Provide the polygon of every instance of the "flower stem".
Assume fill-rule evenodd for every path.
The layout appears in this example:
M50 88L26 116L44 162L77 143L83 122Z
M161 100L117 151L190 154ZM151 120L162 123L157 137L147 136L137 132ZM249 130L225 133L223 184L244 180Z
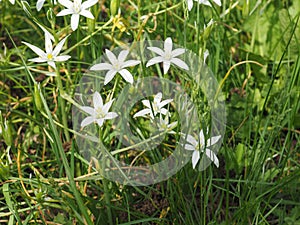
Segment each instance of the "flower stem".
M64 97L63 99L61 96L64 92L64 91L61 78L60 75L59 68L57 65L56 70L56 80L59 91L59 101L61 110L62 118L62 122L64 129L64 133L67 141L69 142L70 140L70 136L68 131L67 114L65 111L66 110L65 105Z

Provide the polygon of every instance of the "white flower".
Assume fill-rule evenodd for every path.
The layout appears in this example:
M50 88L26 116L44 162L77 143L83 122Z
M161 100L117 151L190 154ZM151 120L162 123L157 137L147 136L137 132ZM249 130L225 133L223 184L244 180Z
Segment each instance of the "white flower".
M203 130L201 130L198 137L196 138L199 140L196 140L193 136L189 135L184 135L188 143L191 143L189 144L185 144L184 147L187 150L194 151L192 157L192 164L194 169L200 158L200 153L203 152L204 152L209 159L218 167L219 167L219 161L215 153L206 147L209 147L213 145L218 142L218 141L221 137L221 135L212 137L207 140L207 144L205 146L205 138L203 132Z
M95 122L101 127L103 124L105 120L113 119L118 116L117 113L113 112L108 112L114 100L114 99L110 101L103 105L103 101L101 95L96 91L93 95L93 108L88 106L82 106L81 109L85 112L91 115L82 120L81 125L81 127L84 127L94 122Z
M195 1L199 3L197 4L202 4L212 7L211 2L210 4L209 0L187 0L188 10L190 11L192 9L193 5L193 1ZM221 0L210 0L216 3L217 5L221 6Z
M167 133L171 134L175 134L174 130L173 132L172 130L176 127L178 123L177 121L170 123L169 122L169 115L166 115L164 119L163 118L161 113L160 115L159 121L158 125L159 131L163 132L167 131Z
M163 67L164 73L165 75L168 71L170 67L171 63L172 63L183 69L188 70L189 70L188 66L185 62L180 59L176 57L184 53L186 49L180 48L179 48L172 50L172 39L169 37L165 40L164 45L164 50L161 49L157 47L148 47L146 48L154 52L160 56L155 57L149 60L145 67L148 67L158 63L163 62Z
M209 51L207 49L204 51L203 58L203 62L206 63L206 60L209 55Z
M72 2L69 0L58 0L59 3L67 8L58 13L57 16L63 16L67 15L72 14L71 19L71 27L74 32L78 27L80 15L92 19L94 19L94 17L90 11L88 10L87 9L94 5L99 1L97 0L89 0L82 3L82 0L74 0L74 2Z
M163 107L173 101L173 99L168 99L161 101L162 97L162 93L160 92L154 96L154 100L152 103L148 100L142 100L143 105L147 107L147 108L140 111L136 113L133 117L133 118L143 116L147 114L150 114L150 116L153 120L155 118L153 117L159 113L165 115L168 113L168 110L164 108Z
M36 7L37 11L40 11L44 4L45 0L38 0L36 4ZM53 0L53 4L56 5L57 3L57 1L55 0Z
M71 56L67 55L63 55L59 56L59 54L68 36L61 40L53 50L53 48L51 40L51 36L46 33L45 34L45 46L46 52L35 46L26 42L21 42L24 43L26 45L40 57L37 58L29 59L29 61L38 62L47 62L48 64L49 65L55 69L56 68L55 63L56 62L60 62L68 60Z
M133 77L131 73L126 69L124 68L134 66L140 64L140 61L136 60L131 60L125 61L126 57L128 56L129 52L128 50L122 50L118 56L118 59L110 50L106 49L106 53L107 57L110 62L111 63L104 63L96 64L90 68L92 69L90 70L108 70L108 71L105 76L104 85L105 85L111 81L118 72L127 82L128 82L132 84L133 82Z

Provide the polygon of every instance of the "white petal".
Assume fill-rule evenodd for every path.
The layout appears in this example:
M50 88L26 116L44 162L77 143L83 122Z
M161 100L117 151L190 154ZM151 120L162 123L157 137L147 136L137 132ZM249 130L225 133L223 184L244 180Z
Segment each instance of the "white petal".
M118 63L118 61L116 57L110 50L106 49L106 52L105 50L107 57L113 66L114 65Z
M102 127L104 120L103 118L100 118L96 120L97 124L101 127Z
M65 42L68 37L67 35L66 37L59 42L53 51L53 55L56 56L58 55L62 48Z
M209 149L206 149L205 152L206 156L212 161L213 161L216 166L219 167L219 161L215 153Z
M81 125L81 127L84 127L94 122L94 118L91 116L90 116L86 117L86 118L82 120Z
M156 57L155 57L151 59L147 62L146 67L152 66L153 65L164 61L164 58L160 56Z
M192 157L192 161L193 169L195 169L196 165L198 162L200 158L200 154L199 151L194 151Z
M183 48L178 48L172 51L172 57L176 57L184 53L185 53L186 50Z
M193 0L187 0L188 9L190 12L193 6Z
M164 45L164 50L166 54L171 54L172 50L172 39L169 37L165 40Z
M38 0L36 4L37 11L40 11L43 6L43 5L45 1L46 0Z
M195 146L189 144L185 144L184 147L185 150L194 151L195 151Z
M49 66L50 65L52 68L56 69L55 63L53 61L49 61L47 62Z
M187 142L191 143L195 148L198 144L198 142L193 136L189 135L186 136L187 135L183 135L186 137L183 138L186 138Z
M63 55L61 56L57 56L54 58L54 62L55 61L59 62L66 61L72 57L68 55Z
M163 64L163 68L164 74L168 74L167 73L169 69L171 64L170 61L164 61Z
M199 4L202 4L212 7L212 6L208 0L199 0Z
M164 55L164 51L161 49L157 47L147 47L147 49L152 51L156 53L161 56L163 56Z
M67 8L72 9L73 5L73 2L72 2L68 0L58 0L59 3Z
M83 2L81 6L82 6L83 9L87 9L94 5L99 1L97 0L89 0L84 2Z
M9 0L11 4L15 4L15 0Z
M113 66L111 64L107 63L101 63L93 65L90 69L93 70L97 70L99 71L104 70L112 70L113 68Z
M68 9L63 9L63 10L59 12L56 16L63 16L75 13L72 11L74 10Z
M110 109L112 104L114 100L115 99L111 100L105 104L104 105L102 109L102 110L106 115L108 113L109 109Z
M154 96L154 102L156 103L160 103L162 98L162 94L163 93L159 92Z
M106 114L105 119L113 119L117 117L118 115L118 114L114 112L110 112Z
M183 69L188 70L189 70L189 68L187 64L182 60L178 58L172 58L171 61L172 63Z
M221 6L221 0L213 0L217 5Z
M74 32L78 27L80 15L78 14L72 14L71 19L71 27Z
M202 129L199 134L199 141L201 146L205 146L205 137Z
M206 49L203 56L203 62L206 63L206 60L209 55L209 51Z
M29 59L28 61L37 62L39 63L46 62L49 60L45 58L38 57L38 58Z
M79 14L85 17L92 19L94 19L94 17L92 13L90 11L86 10L81 10L81 12Z
M105 85L108 83L113 79L117 72L116 70L110 70L106 73L105 77L104 84Z
M53 45L52 47L52 42L49 35L46 33L45 34L45 45L46 53L51 53L52 55Z
M120 70L119 72L124 79L131 84L132 84L134 80L133 81L133 76L132 75L128 70L124 69Z
M164 101L160 102L159 107L161 108L166 105L173 101L173 99L165 99L167 100L162 100Z
M93 95L93 104L94 108L103 107L103 101L101 95L100 96L99 92L96 91Z
M80 107L81 110L89 114L90 115L94 115L94 108L87 106L84 106Z
M167 109L163 108L161 108L159 112L164 115L167 115L168 111Z
M140 64L140 61L138 60L129 60L125 62L124 62L122 66L122 68L124 68L134 66Z
M212 145L213 145L218 142L221 137L221 135L217 136L215 136L210 138L210 139L207 140L207 147L211 146Z
M45 56L45 52L39 48L26 42L21 42L26 45L39 56L43 58Z
M151 109L147 108L148 109L144 109L140 111L135 114L134 114L133 118L134 118L146 115L146 114L150 114L151 113Z
M129 50L122 50L119 55L118 57L118 61L120 62L124 62L129 53Z
M151 108L151 105L149 100L142 100L143 105L149 108Z

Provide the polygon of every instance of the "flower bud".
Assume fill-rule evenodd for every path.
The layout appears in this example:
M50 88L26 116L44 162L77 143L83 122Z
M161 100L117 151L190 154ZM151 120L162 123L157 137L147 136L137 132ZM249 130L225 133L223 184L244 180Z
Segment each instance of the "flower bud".
M110 5L110 11L112 16L115 16L117 13L120 6L120 0L111 0Z
M40 95L40 83L35 83L34 86L34 101L36 106L38 110L41 110L42 108L42 103Z

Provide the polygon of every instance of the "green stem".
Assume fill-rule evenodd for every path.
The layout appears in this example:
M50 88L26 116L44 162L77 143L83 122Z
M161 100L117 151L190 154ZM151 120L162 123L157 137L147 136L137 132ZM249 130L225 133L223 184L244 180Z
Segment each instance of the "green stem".
M65 111L66 110L64 98L63 98L60 96L64 94L64 91L61 78L60 75L59 68L57 65L56 70L56 80L59 91L59 101L61 110L62 118L62 122L64 129L64 133L67 141L69 142L70 140L70 136L68 131L67 114Z

